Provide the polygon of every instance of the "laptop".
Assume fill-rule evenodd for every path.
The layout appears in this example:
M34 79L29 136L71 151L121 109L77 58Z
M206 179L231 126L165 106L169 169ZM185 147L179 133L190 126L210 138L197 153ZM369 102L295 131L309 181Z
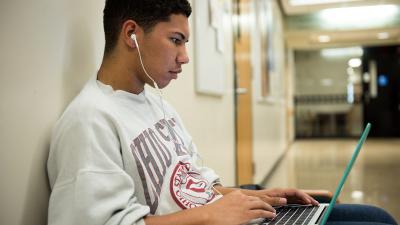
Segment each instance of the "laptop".
M319 204L318 206L302 205L288 205L275 208L277 216L273 220L265 219L260 219L252 221L250 224L268 225L279 225L283 224L292 225L296 224L303 225L325 225L346 180L359 153L360 150L368 135L371 125L372 124L368 123L363 132L360 138L352 156L347 166L332 198L329 204Z

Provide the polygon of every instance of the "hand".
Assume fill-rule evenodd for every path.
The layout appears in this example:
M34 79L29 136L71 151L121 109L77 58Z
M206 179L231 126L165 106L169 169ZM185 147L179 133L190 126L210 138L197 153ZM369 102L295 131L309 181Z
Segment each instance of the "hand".
M275 218L275 210L271 205L257 197L253 196L249 196L245 194L242 191L238 190L225 195L220 199L215 202L210 204L203 207L204 210L207 210L209 217L208 224L217 225L238 225L247 223L253 219L262 218Z
M313 198L309 195L302 191L297 189L281 188L276 188L274 189L268 189L253 191L249 194L255 196L256 196L271 205L276 206L284 205L289 204L317 205L320 203Z

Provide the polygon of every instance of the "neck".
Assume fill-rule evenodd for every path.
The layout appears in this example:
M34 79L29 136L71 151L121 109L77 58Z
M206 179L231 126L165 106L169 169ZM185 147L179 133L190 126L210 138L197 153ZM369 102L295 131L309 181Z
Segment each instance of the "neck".
M102 63L98 72L97 79L103 83L111 86L115 90L121 90L129 92L135 94L141 93L144 89L144 85L145 83L140 80L137 75L138 74L132 66L131 59L133 62L137 61L127 55L125 56L119 56L111 54L104 57Z

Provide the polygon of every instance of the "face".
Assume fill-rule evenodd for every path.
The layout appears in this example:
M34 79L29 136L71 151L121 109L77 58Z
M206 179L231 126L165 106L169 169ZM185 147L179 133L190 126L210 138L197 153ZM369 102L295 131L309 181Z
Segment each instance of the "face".
M155 25L151 32L144 34L141 40L138 36L138 42L142 56L144 65L148 73L155 81L160 88L166 87L172 79L177 79L178 74L182 72L182 65L188 63L189 60L186 49L186 44L189 37L189 30L188 19L186 16L178 14L172 14L170 17L170 21L166 22L161 22ZM150 79L142 72L140 77L142 81L151 85L153 84Z

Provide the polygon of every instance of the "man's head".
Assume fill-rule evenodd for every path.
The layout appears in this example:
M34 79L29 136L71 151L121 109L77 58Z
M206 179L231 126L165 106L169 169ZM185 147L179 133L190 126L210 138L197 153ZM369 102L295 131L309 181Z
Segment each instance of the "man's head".
M124 22L128 20L133 20L143 29L145 33L151 32L152 29L157 23L169 21L172 14L181 14L189 17L191 13L191 7L187 0L106 0L103 19L106 43L105 48L105 55L111 52L115 47Z

